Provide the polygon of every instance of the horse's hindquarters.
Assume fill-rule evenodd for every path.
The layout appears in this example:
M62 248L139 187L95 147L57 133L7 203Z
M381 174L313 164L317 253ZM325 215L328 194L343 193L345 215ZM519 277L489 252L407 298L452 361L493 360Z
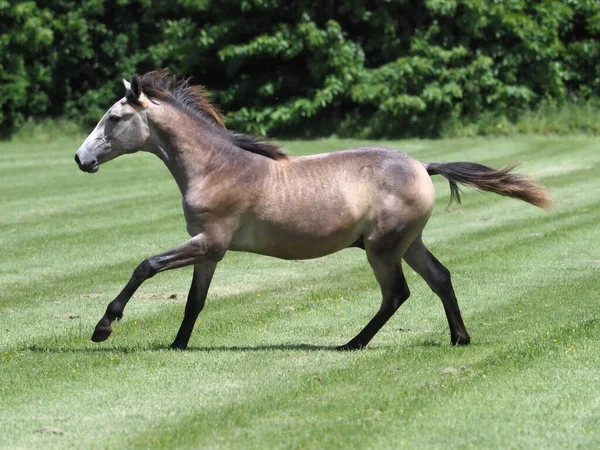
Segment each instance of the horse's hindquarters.
M435 195L431 181L422 163L405 154L387 149L361 149L306 159L301 158L278 165L255 204L244 216L229 249L258 253L285 259L306 259L319 257L350 247L358 241L366 243L380 243L395 246L395 241L417 236L425 225L432 209Z

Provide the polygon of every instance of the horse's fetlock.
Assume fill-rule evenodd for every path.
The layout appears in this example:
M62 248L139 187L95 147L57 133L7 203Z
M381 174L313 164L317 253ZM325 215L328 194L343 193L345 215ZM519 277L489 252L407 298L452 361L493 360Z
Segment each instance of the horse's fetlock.
M467 345L469 344L471 339L468 333L464 332L465 333L461 333L454 335L451 336L451 341L452 345Z
M123 316L123 305L119 303L110 303L107 308L105 316L111 321L117 320L121 320Z

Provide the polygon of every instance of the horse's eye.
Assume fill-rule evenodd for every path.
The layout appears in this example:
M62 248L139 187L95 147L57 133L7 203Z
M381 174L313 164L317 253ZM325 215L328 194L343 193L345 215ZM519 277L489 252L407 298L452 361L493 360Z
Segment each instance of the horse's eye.
M112 122L116 122L120 120L121 118L121 116L114 114L112 114L108 116L108 120Z

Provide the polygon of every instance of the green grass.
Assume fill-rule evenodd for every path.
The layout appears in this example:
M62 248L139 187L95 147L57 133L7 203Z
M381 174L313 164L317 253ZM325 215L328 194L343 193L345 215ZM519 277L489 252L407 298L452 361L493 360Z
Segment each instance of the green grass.
M97 345L88 340L98 319L141 260L179 244L187 238L177 188L158 159L146 154L124 157L102 167L95 177L78 172L72 159L80 141L65 138L44 144L26 141L0 144L0 444L1 448L594 448L600 440L600 325L597 296L600 291L600 143L594 138L514 138L387 142L425 161L474 161L495 166L521 161L522 170L540 179L554 195L557 207L548 213L515 200L465 190L463 210L446 210L449 191L446 181L435 176L438 200L424 240L451 272L473 345L463 348L451 348L442 304L413 272L406 270L412 296L363 352L339 353L328 348L346 342L364 326L379 306L379 289L361 251L353 248L319 260L295 262L231 252L219 266L205 307L186 353L164 350L174 337L182 316L192 270L184 269L161 274L140 287L108 342ZM324 152L360 144L354 141L287 142L292 154Z

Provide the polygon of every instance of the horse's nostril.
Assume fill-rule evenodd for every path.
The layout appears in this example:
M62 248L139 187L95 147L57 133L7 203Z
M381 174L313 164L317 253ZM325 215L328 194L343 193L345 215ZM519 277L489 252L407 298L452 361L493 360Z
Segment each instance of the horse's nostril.
M98 163L97 159L94 158L94 159L90 161L82 162L81 158L79 157L77 153L76 152L74 159L78 166L81 171L89 173L94 173L98 171L98 167L99 163Z

